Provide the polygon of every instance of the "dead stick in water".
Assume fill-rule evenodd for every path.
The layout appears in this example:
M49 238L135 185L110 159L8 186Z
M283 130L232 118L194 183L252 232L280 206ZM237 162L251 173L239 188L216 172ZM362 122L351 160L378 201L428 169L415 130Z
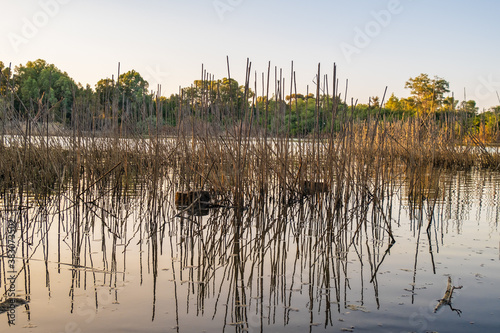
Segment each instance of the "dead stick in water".
M434 310L435 314L442 306L446 305L450 306L450 307L452 311L456 311L459 316L461 315L461 310L453 308L451 304L451 300L453 292L456 289L460 289L464 286L460 286L456 287L452 285L452 281L450 276L449 275L448 280L447 288L444 295L442 299L440 299Z

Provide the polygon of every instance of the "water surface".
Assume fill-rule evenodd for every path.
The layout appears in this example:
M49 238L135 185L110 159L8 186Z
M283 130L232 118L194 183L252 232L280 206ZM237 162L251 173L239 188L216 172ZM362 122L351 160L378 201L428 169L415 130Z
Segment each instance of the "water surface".
M283 200L278 192L246 197L246 210L221 206L194 214L177 208L173 202L175 185L168 181L154 191L148 179L136 180L132 186L103 185L83 194L76 193L68 183L49 195L24 194L30 197L19 210L18 191L2 193L1 232L3 255L0 269L2 290L8 292L9 264L7 252L9 222L16 222L15 295L30 302L16 308L11 326L6 312L1 314L0 329L4 332L315 332L411 332L415 331L462 332L495 332L500 325L499 252L500 177L499 173L475 172L444 172L423 177L416 191L403 174L388 182L379 190L364 190L342 202L333 201L330 192ZM446 290L449 275L455 288L451 304L433 311Z

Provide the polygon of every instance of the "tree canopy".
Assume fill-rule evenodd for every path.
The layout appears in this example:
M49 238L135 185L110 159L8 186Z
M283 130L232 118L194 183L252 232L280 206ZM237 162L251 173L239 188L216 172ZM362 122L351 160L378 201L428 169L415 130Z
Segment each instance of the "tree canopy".
M149 83L137 72L134 70L132 70L127 72L120 75L118 82L118 86L120 90L123 94L125 98L132 102L136 103L142 100L148 92Z
M51 108L54 113L58 110L65 112L69 111L73 103L74 95L78 87L73 80L67 73L60 70L53 64L48 64L45 60L39 59L35 61L29 61L25 66L21 65L16 67L13 79L15 89L20 100L18 102L23 104L19 108L19 112L25 112L31 110L38 114L41 105Z
M8 82L11 78L11 70L9 67L5 67L4 63L0 60L0 96L4 96L6 93L8 89Z
M423 113L436 111L442 106L445 93L449 92L449 83L445 80L436 76L432 79L426 74L421 74L414 78L410 78L405 84L405 88L409 88L414 99L415 105L419 112Z
M328 132L332 129L340 129L347 120L362 120L372 117L381 117L386 121L393 121L405 117L436 114L436 119L443 119L449 112L462 112L467 118L478 116L476 102L472 100L458 101L453 96L447 96L450 84L443 78L421 74L406 81L404 87L410 90L410 97L400 98L392 94L383 105L379 96L369 97L367 104L346 105L339 96L333 96L296 93L286 96L255 96L254 91L231 78L197 80L168 97L160 96L148 91L149 84L135 69L122 74L117 79L103 78L96 83L93 90L89 85L85 88L75 82L68 74L42 59L38 59L16 67L12 70L0 61L0 106L4 109L15 108L11 115L18 117L27 116L36 121L40 119L57 122L70 126L74 125L73 120L76 114L82 119L89 119L85 123L79 122L79 128L116 129L126 126L133 131L149 131L164 126L174 126L188 118L200 123L215 123L232 126L237 121L254 121L256 127L267 128L276 134L285 133L302 136L316 131ZM499 106L490 108L492 114L500 113ZM5 112L0 115L4 120L9 117ZM491 117L484 119L498 119Z

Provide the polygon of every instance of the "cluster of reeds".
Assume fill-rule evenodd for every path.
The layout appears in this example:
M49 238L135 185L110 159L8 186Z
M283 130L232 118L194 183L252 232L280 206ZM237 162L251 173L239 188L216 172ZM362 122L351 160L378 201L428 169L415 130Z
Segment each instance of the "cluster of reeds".
M321 76L319 65L316 77L315 98L309 102L315 104L315 113L311 116L312 131L305 137L298 131L294 137L289 129L303 117L299 106L295 105L296 118L291 117L296 99L285 103L285 94L296 95L295 74L292 67L289 93L281 70L275 68L273 81L270 64L267 73L263 73L260 87L257 71L251 84L251 63L247 62L247 76L240 92L248 103L237 100L224 100L209 87L213 76L204 71L197 95L181 95L177 108L176 127L166 132L162 126L161 99L157 95L156 104L136 105L140 113L119 109L119 103L112 101L102 106L111 110L95 110L95 103L82 97L74 102L70 127L62 129L49 121L48 107L39 106L38 112L26 110L21 112L14 109L14 103L1 103L2 127L0 178L3 188L23 186L38 186L53 187L56 179L63 179L64 172L69 173L73 179L79 174L91 183L120 163L119 169L127 177L137 171L138 177L173 173L181 190L209 188L219 192L230 192L236 196L246 195L251 197L276 185L290 195L301 193L306 182L324 183L331 190L337 176L353 165L364 165L369 168L372 162L383 157L385 166L400 163L409 169L429 165L466 169L476 166L499 169L499 154L484 146L481 141L464 128L463 120L449 117L444 121L438 121L431 115L388 121L376 114L364 120L356 120L356 105L352 100L350 106L342 100L335 68L331 85L333 91L328 91L328 75ZM131 131L128 123L131 113L143 115L148 128L147 135ZM106 127L96 127L96 114L122 114L121 118L114 117ZM118 101L123 98L115 94Z
M349 286L348 253L355 253L361 262L366 251L370 269L369 273L378 305L377 271L396 240L393 235L394 212L393 201L404 182L412 211L417 211L434 197L426 184L438 178L439 167L469 169L475 166L498 169L500 157L463 129L459 118L438 122L431 116L389 121L378 115L362 120L355 119L355 101L349 106L341 101L335 67L333 73L331 98L328 91L328 76L321 76L319 66L316 83L315 112L311 120L313 129L308 136L291 136L290 109L285 102L285 79L276 71L272 85L270 65L259 90L256 72L253 91L263 90L261 96L251 94L251 64L247 63L243 94L249 103L221 99L206 87L198 97L181 95L174 127L166 133L160 128L161 108L149 104L144 121L156 119L148 124L148 134L129 132L126 118L116 119L99 131L92 127L95 112L91 101L75 101L71 126L60 132L50 132L48 117L32 117L28 111L21 116L10 103L2 104L2 135L0 145L0 185L2 204L0 211L3 220L18 220L21 228L22 259L28 259L33 251L33 229L40 228L42 236L58 228L58 264L65 262L61 247L63 241L71 244L70 266L91 272L96 285L96 267L114 291L118 282L117 245L129 246L132 240L140 246L142 275L143 247L147 247L147 264L155 280L158 275L158 257L168 244L171 254L174 283L187 279L198 298L198 311L203 312L205 299L213 298L232 307L232 321L242 331L247 323L245 305L256 296L258 312L275 311L276 306L266 309L265 304L283 300L288 315L294 310L291 301L294 288L307 289L312 313L316 299L327 309L327 321L332 322L330 306L346 306ZM100 265L92 254L90 237L96 232L102 236ZM49 238L41 237L45 263L49 263ZM74 269L72 291L80 286L81 270ZM225 300L221 300L224 281L232 281ZM116 102L109 104L113 115L121 113ZM294 253L289 253L291 239L294 244ZM290 95L298 93L291 83ZM203 82L212 75L203 72ZM466 136L474 145L464 144ZM291 82L295 83L295 74L292 69ZM270 313L263 317L274 318Z

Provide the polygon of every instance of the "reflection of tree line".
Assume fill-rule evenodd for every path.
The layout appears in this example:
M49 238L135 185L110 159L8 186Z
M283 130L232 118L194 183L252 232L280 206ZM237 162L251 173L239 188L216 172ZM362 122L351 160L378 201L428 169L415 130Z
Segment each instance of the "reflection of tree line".
M427 167L406 174L405 182L402 188L402 205L409 210L413 230L417 229L415 223L446 224L453 222L457 232L461 233L463 220L471 219L480 220L482 212L487 214L486 221L496 221L500 213L498 209L500 200L496 193L498 193L498 172L493 172L476 170L469 172L442 170L438 168ZM474 206L478 207L475 212L476 216L471 216Z
M357 301L363 306L367 300L364 292L367 283L372 285L375 304L379 305L377 274L395 241L393 237L393 223L399 223L401 211L397 213L399 180L383 172L372 178L366 176L363 168L351 171L356 182L339 182L332 191L305 195L298 193L292 195L285 189L277 187L270 192L257 193L246 207L214 208L206 217L175 211L170 199L176 183L167 177L158 175L131 185L112 177L86 190L90 182L76 179L68 186L60 186L59 192L38 197L21 191L2 194L2 218L19 221L19 245L22 264L18 273L28 302L31 294L30 262L41 257L45 266L46 289L51 292L51 264L56 262L59 274L62 267L71 267L72 277L70 289L71 313L75 311L75 289L93 289L96 310L99 308L99 276L114 300L118 302L118 288L124 280L127 267L127 247L138 244L140 252L140 283L149 273L153 278L152 320L155 316L158 262L164 252L170 252L177 325L181 325L182 308L180 298L186 297L188 309L195 309L198 316L223 316L225 327L234 325L239 332L253 325L288 324L298 309L297 300L306 295L310 324L334 325L333 315ZM402 187L403 201L410 211L410 225L416 238L413 283L416 279L421 238L426 236L433 268L436 273L433 255L442 243L451 219L459 232L474 200L478 199L480 209L486 200L492 200L496 209L488 213L498 217L498 199L492 173L447 173L433 168L405 174L407 185ZM353 257L359 261L359 295L355 297L351 284L356 280L351 269ZM476 192L468 185L477 182L492 184L491 193ZM49 241L49 234L57 229L57 245ZM57 260L48 256L53 246L58 248ZM71 262L66 261L65 247L71 248ZM93 238L101 238L100 249L95 249ZM190 295L196 296L195 304L189 303ZM5 256L1 264L5 268ZM1 280L5 286L5 274ZM294 200L283 199L292 196Z

